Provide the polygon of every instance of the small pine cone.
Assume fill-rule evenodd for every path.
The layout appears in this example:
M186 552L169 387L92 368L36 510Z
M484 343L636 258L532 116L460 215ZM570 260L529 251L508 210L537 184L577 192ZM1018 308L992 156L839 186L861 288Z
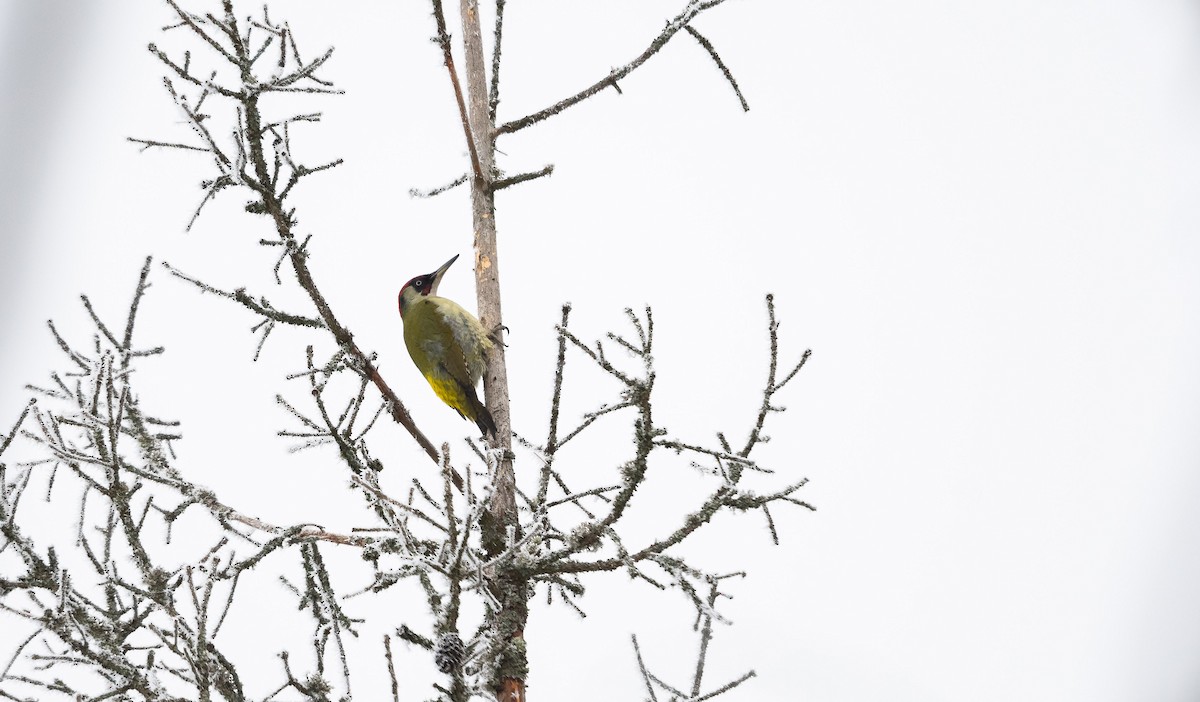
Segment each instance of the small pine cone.
M437 642L434 655L435 664L441 673L448 674L460 666L465 656L465 647L460 637L454 633L448 633L441 636Z

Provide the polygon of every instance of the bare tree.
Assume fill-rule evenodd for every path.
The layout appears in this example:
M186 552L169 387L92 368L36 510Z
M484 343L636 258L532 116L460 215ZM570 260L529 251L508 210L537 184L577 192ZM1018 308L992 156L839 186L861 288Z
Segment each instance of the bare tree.
M166 263L166 274L249 309L258 319L259 351L278 324L303 328L312 336L288 382L305 384L305 403L277 397L300 449L330 446L376 521L348 534L314 526L268 524L198 485L174 467L180 424L143 405L135 386L137 363L164 350L134 343L134 327L153 267L146 259L121 333L115 333L85 296L82 300L96 332L87 346L67 340L50 324L69 369L52 374L0 441L0 457L19 443L29 455L0 467L0 610L25 622L28 632L0 670L0 697L16 700L53 697L162 700L271 699L287 694L310 700L350 699L353 667L372 664L346 656L345 640L360 628L338 591L355 574L331 571L321 549L328 544L359 549L372 569L355 594L370 596L406 581L419 582L432 625L388 622L396 636L427 656L446 677L437 699L524 700L529 667L524 634L532 596L539 591L582 612L589 580L618 570L654 590L678 590L694 605L699 646L690 684L673 686L649 669L635 637L633 653L649 699L702 701L730 691L755 672L705 688L705 667L725 581L745 573L715 573L685 558L678 547L725 511L761 511L777 544L772 505L811 506L796 497L804 479L780 479L753 458L770 415L782 411L775 396L795 378L810 354L781 367L774 300L767 295L767 378L743 441L720 432L709 446L691 442L655 423L654 319L651 310L627 311L629 330L589 341L569 326L571 306L562 307L545 440L512 427L504 345L488 355L485 400L499 430L489 444L471 443L473 460L453 460L448 442L436 447L383 376L373 354L339 318L309 267L308 237L298 234L293 189L299 181L340 165L340 159L309 166L292 156L295 125L320 121L319 111L267 113L262 97L275 94L339 94L321 75L334 50L306 56L287 22L262 14L243 16L226 0L217 12L194 12L166 0L176 18L166 31L187 33L192 47L174 55L151 43L150 50L168 70L163 85L192 132L186 140L132 139L145 148L175 149L202 154L213 170L188 227L220 192L240 192L247 212L268 217L272 233L257 244L279 250L273 280L302 290L310 309L284 310L244 288L225 291ZM489 76L477 2L460 0L463 70L459 71L441 0L431 0L435 32L461 119L470 162L466 175L424 197L466 184L471 191L478 315L488 328L503 328L495 200L497 191L550 174L554 167L506 177L496 164L496 143L503 135L530 128L619 83L682 32L698 41L748 110L738 85L710 41L690 23L723 0L691 0L652 37L643 53L578 92L524 117L498 122L505 0L496 0ZM298 555L302 582L288 585L313 621L313 670L302 670L282 651L277 687L249 690L234 653L217 639L242 581L260 562ZM708 494L661 533L646 536L626 527L630 513L657 506L636 497L658 455L688 455ZM40 541L18 511L38 479L52 491L62 472L81 487L71 559ZM417 467L406 495L391 494L378 481L384 464L370 447L385 414L404 430L433 463L435 479ZM567 367L588 364L608 379L614 393L577 421L564 420L561 409ZM624 416L633 428L624 454L598 458L574 452L578 436ZM208 517L203 553L180 553L171 540L174 526L193 507ZM568 486L563 466L600 460L613 468L587 471L594 484ZM394 699L400 700L390 633L382 646ZM483 615L468 621L464 604L469 598Z

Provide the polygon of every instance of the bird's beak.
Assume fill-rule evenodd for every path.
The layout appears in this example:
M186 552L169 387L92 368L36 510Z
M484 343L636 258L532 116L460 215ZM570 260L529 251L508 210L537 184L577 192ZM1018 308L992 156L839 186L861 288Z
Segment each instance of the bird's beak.
M441 281L444 274L447 270L457 259L460 255L456 255L445 263L432 274L431 273L433 281L430 287L430 294L437 295L437 289Z

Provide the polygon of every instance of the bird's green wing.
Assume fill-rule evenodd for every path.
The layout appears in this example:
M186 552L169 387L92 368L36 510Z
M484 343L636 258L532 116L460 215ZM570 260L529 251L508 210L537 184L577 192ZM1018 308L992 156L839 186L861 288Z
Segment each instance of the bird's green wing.
M451 323L435 308L431 316L435 319L437 342L443 351L438 359L445 372L455 381L464 387L473 389L474 384L472 380L462 348L454 333Z

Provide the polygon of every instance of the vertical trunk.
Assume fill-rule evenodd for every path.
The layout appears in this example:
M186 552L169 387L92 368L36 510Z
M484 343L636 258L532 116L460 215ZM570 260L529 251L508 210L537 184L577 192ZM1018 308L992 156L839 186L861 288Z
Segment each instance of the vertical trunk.
M471 186L477 299L479 318L486 328L500 327L502 320L494 199L491 184L494 172L494 126L489 115L487 82L477 0L460 0L464 39L467 100L472 135L484 178L472 178ZM510 407L504 345L498 343L489 357L484 382L486 405L497 426L494 448L501 457L497 462L488 517L483 524L485 548L491 556L505 548L507 527L518 527L511 445ZM495 574L491 587L502 606L491 622L498 654L498 666L493 684L499 702L524 702L527 665L523 632L527 616L528 582L521 576L503 569Z

